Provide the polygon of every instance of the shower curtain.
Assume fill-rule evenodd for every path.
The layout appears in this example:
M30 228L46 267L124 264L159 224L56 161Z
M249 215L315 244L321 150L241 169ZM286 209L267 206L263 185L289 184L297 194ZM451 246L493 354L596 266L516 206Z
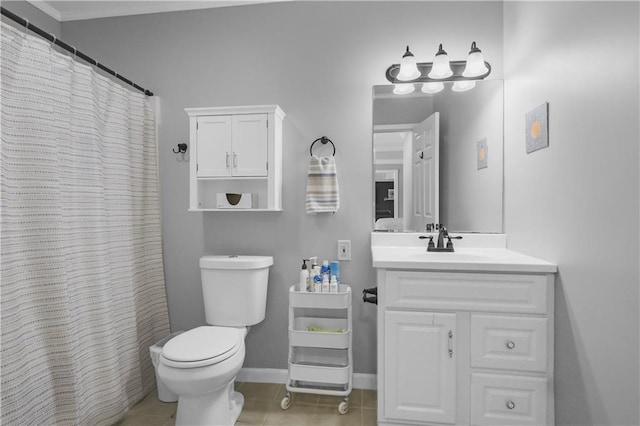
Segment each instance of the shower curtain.
M162 257L154 114L148 98L101 75L68 55L56 51L50 44L2 22L1 57L1 286L1 347L1 421L6 425L109 425L120 419L125 411L156 386L154 372L148 347L169 333Z

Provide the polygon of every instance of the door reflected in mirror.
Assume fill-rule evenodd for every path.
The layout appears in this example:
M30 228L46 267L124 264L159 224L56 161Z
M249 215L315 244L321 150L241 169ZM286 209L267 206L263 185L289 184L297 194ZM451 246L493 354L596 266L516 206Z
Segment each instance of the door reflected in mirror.
M453 232L503 233L503 80L486 80L477 82L473 89L463 92L451 91L453 83L444 83L445 89L435 94L426 94L418 90L408 95L393 95L393 85L373 86L374 231L424 232L428 223L441 223Z

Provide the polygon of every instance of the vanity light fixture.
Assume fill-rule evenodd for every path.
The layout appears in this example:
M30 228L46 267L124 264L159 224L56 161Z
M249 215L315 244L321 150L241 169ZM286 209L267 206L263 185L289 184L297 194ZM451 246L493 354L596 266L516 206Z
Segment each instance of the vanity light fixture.
M393 92L393 93L397 95L405 95L414 92L415 88L416 87L412 84L406 84L400 83L395 85Z
M476 82L472 80L463 80L461 81L455 81L452 86L451 90L455 92L462 92L470 90L474 88L476 84Z
M437 93L443 90L445 85L441 82L427 82L422 85L422 87L421 91L424 93L432 94Z
M396 78L401 81L409 81L414 80L420 76L420 72L417 67L415 58L413 54L409 51L409 46L407 46L405 54L403 56L402 61L400 66L400 70Z
M466 61L449 61L447 53L440 44L433 62L416 62L415 56L410 52L408 46L400 64L393 64L386 71L386 79L395 85L394 94L407 94L414 91L413 83L424 83L421 90L425 93L436 93L443 88L442 82L447 81L461 82L454 86L452 90L459 91L471 90L475 85L474 80L480 80L486 78L491 72L491 65L484 60L484 56L474 40L471 45L470 51Z
M428 75L429 78L441 80L452 76L453 72L451 69L449 60L447 52L445 52L441 43L435 56L432 68Z
M488 68L485 64L484 57L480 49L476 47L476 42L474 41L471 46L471 49L468 56L465 69L462 74L463 77L477 77L484 74L488 72Z

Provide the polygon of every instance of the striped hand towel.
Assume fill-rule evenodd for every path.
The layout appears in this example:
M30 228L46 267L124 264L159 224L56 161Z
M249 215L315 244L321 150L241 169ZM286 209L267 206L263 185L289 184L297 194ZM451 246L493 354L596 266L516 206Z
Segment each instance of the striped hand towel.
M334 156L326 157L311 156L309 166L306 193L306 210L307 214L330 212L335 213L339 207L339 192L335 160Z

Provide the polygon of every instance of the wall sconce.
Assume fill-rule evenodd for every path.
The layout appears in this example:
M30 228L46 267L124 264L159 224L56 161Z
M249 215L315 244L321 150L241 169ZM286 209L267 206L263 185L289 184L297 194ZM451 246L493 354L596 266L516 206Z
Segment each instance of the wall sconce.
M456 81L452 90L457 91L471 90L476 84L472 81L486 78L491 73L491 65L485 61L481 51L474 41L466 61L449 61L447 53L440 44L433 62L425 62L417 63L415 57L410 51L408 45L401 64L393 64L386 71L386 79L395 85L394 94L408 94L415 90L414 83L424 83L421 90L425 93L436 93L444 88L443 81Z

